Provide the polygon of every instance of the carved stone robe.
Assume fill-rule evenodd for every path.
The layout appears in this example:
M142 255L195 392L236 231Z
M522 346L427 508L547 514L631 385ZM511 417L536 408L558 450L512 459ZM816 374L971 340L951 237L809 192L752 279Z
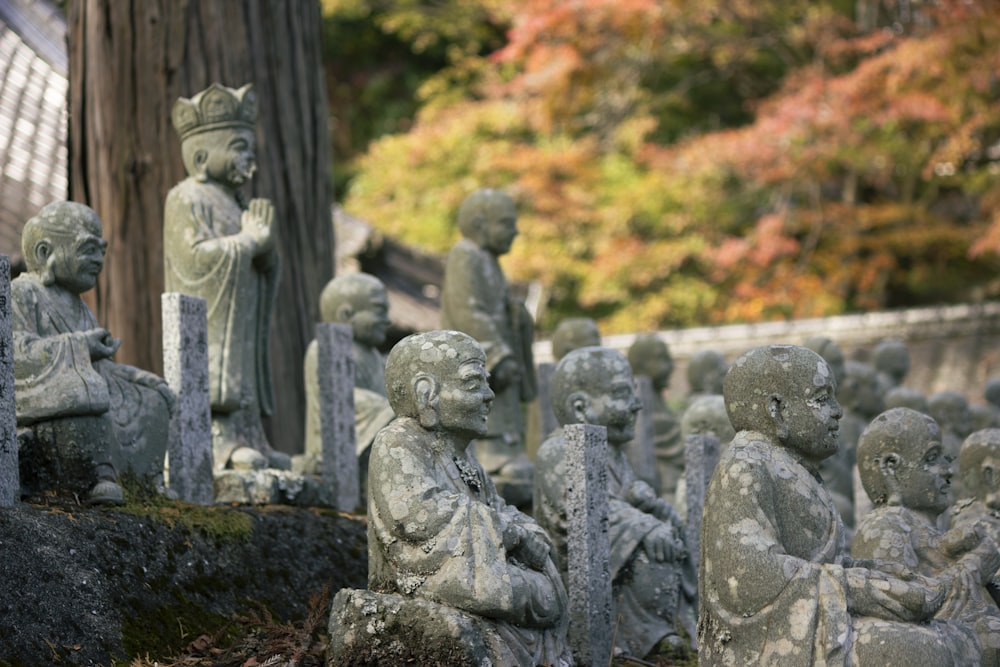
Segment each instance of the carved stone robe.
M946 622L912 623L856 615L855 605L890 610L901 606L889 593L899 587L895 578L868 568L851 566L846 558L844 526L832 498L814 471L806 468L794 455L758 432L741 431L722 455L708 488L703 515L699 585L699 664L733 667L760 663L807 667L814 665L978 665L982 654L974 634L967 628Z
M179 292L203 298L207 302L210 396L213 418L213 441L216 467L224 466L235 447L248 446L263 453L271 451L261 424L261 415L269 415L274 410L269 358L269 331L279 274L277 252L254 258L255 242L241 231L243 207L227 190L214 182L201 182L189 177L170 190L165 204L164 235L165 289L169 292Z
M540 572L525 566L505 550L503 536L506 525L515 523L548 541L543 530L529 517L506 505L475 458L464 452L456 452L411 418L398 418L379 432L372 446L369 474L368 505L369 588L374 591L427 599L488 620L506 642L495 658L495 665L569 664L566 630L568 619L566 591L551 556Z

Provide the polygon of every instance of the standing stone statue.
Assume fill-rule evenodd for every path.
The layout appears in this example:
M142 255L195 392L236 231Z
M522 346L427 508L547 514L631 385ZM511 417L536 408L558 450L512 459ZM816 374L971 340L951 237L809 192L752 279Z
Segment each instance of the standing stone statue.
M279 274L279 261L274 236L274 208L268 199L247 200L241 189L256 172L255 125L258 111L256 94L251 84L235 90L215 83L190 99L179 98L172 109L172 122L180 137L187 178L170 190L165 203L164 226L165 283L167 292L179 292L203 298L208 303L209 369L214 457L216 469L230 467L253 469L265 467L290 468L289 456L272 449L264 433L261 418L272 413L273 401L269 359L269 332Z
M684 442L680 431L679 420L664 398L664 393L667 389L674 369L674 362L667 344L655 334L643 334L636 337L626 354L634 374L649 377L653 387L652 405L653 409L651 415L657 472L661 497L673 498L684 471Z
M571 351L582 347L597 346L601 345L601 336L595 321L590 318L581 317L577 318L568 318L560 321L553 333L551 339L552 355L555 361L559 361L564 356Z
M1000 565L1000 558L995 541L976 525L961 526L944 533L937 526L938 518L951 504L951 460L945 456L939 428L931 416L906 408L896 408L878 415L865 430L859 441L858 456L862 482L875 507L858 526L851 552L855 558L874 559L898 564L921 575L938 578L945 591L945 601L934 617L964 625L976 632L983 654L983 665L1000 665L1000 610L986 589Z
M442 306L441 319L443 327L464 332L478 341L485 351L491 386L496 396L490 415L487 431L475 440L476 456L494 480L502 495L511 503L524 506L531 500L532 465L525 453L525 431L521 404L535 399L536 389L532 350L533 322L523 303L511 295L498 258L509 251L517 232L517 217L513 201L507 194L491 189L480 189L467 196L459 208L458 225L463 237L451 250L447 260L441 302Z
M338 593L331 616L331 664L358 664L355 651L369 652L384 644L389 652L369 664L402 664L406 660L392 653L391 642L399 639L417 664L568 665L571 661L567 639L567 595L552 557L550 539L533 520L502 500L490 479L468 448L472 438L486 434L493 393L488 385L485 352L471 337L456 331L435 331L406 337L389 352L385 372L389 401L399 418L380 431L372 446L368 495L369 593ZM442 644L458 644L461 639L465 649L436 662ZM435 634L435 645L419 645Z
M958 463L962 487L968 497L958 499L954 504L950 522L952 527L961 528L980 526L990 538L1000 543L1000 428L991 428L974 432L968 436L961 446Z
M369 449L375 435L395 416L386 396L384 370L384 358L378 349L385 341L390 322L388 317L389 303L386 288L378 278L365 273L352 273L335 278L324 287L320 299L320 313L323 321L351 325L353 335L355 428L357 452L360 458L362 477L366 477ZM316 465L322 454L318 368L318 345L314 340L307 348L304 363L307 402L306 415L305 469L311 472L318 471Z
M615 644L620 650L637 657L646 656L660 641L679 646L676 623L682 594L683 568L687 558L681 521L669 503L658 497L650 486L636 477L623 448L635 435L636 414L641 408L628 360L620 352L602 347L586 347L569 352L558 364L552 377L552 402L559 424L592 424L606 427L608 447L608 519L611 549L610 566L614 607L612 617L618 620ZM562 431L558 430L542 444L536 458L534 511L539 523L553 538L564 574L567 565L566 442Z
M57 477L40 483L64 485L71 491L88 492L91 503L115 503L123 500L117 472L131 471L144 483L162 485L169 422L175 396L162 378L142 369L113 362L112 358L121 343L100 325L80 295L93 288L102 269L107 242L102 238L102 224L94 210L73 201L49 204L25 224L22 236L22 250L27 270L11 283L16 410L18 427L30 427L41 456Z
M944 587L935 579L901 571L898 565L876 570L878 563L852 561L846 554L844 526L831 497L817 475L817 464L837 450L840 410L831 369L819 355L803 347L777 345L753 349L732 363L724 384L725 403L737 436L721 457L708 489L703 518L699 588L699 664L736 666L772 664L786 666L837 665L978 665L979 643L966 627L931 619L944 602Z

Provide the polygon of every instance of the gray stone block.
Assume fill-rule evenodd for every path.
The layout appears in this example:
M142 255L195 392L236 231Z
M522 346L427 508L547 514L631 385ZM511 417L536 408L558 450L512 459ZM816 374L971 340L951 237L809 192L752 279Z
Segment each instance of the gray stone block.
M318 349L318 364L317 373L319 388L322 452L320 472L325 484L329 487L337 510L353 512L359 506L360 494L355 424L353 335L351 326L337 323L320 323L315 326Z
M12 332L10 290L10 258L5 255L0 255L0 506L7 507L15 505L20 500L19 462L16 429Z

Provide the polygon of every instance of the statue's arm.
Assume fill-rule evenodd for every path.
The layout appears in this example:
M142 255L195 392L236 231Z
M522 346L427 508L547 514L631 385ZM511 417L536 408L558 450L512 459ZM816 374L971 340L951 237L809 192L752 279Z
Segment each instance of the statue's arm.
M213 223L213 210L210 204L190 200L175 191L171 191L166 201L164 225L165 229L165 251L175 262L179 262L190 268L194 266L197 272L212 269L221 257L241 253L256 257L260 252L259 245L254 235L247 231L243 231L230 235L221 235L216 232Z
M513 356L513 352L494 318L497 311L506 312L506 295L497 293L487 277L483 256L470 244L460 242L453 247L449 254L446 267L447 285L442 298L446 303L442 305L450 318L448 325L470 335L483 345L488 357L487 365L491 370L504 359Z

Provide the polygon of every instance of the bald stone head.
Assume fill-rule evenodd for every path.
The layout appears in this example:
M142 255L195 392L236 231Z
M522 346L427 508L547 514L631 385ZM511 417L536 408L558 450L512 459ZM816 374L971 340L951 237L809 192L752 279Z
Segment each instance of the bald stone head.
M815 463L836 453L838 446L838 422L843 413L835 395L835 380L828 364L816 353L803 347L786 345L772 345L753 349L739 357L729 369L724 382L723 393L731 424L736 431L754 431L798 454L804 460Z
M584 347L599 346L601 342L600 334L595 321L589 318L567 318L560 322L553 333L551 340L553 358L557 361L561 359L572 350Z
M728 444L735 436L735 431L731 423L726 409L724 397L720 395L706 395L695 399L688 407L683 414L680 427L682 436L701 434L713 434L724 445Z
M38 214L26 222L21 237L22 251L28 271L37 274L45 285L57 284L76 294L80 294L94 287L103 264L107 243L102 237L102 225L97 213L86 205L69 201L60 201L45 205Z
M987 428L972 433L965 440L960 449L958 465L962 487L969 495L982 501L991 509L1000 510L1000 428Z
M905 407L896 407L879 414L865 429L859 438L857 450L857 462L862 483L866 492L874 505L903 503L908 494L903 491L924 483L917 476L928 449L933 448L937 456L943 458L940 429L934 419L927 414Z
M635 374L649 377L655 390L661 391L669 386L670 379L674 369L674 362L668 346L660 337L654 334L639 334L627 351L628 360Z
M910 360L908 348L903 341L896 339L887 339L880 342L875 348L873 355L873 364L877 371L888 377L892 382L893 386L901 384L910 370Z
M812 350L821 356L829 365L833 373L839 387L843 383L846 370L844 354L839 346L830 338L823 336L817 336L809 339L804 343L804 347Z
M517 214L513 199L504 192L493 189L479 189L467 196L460 206L458 213L458 225L462 235L480 247L489 251L496 255L502 255L508 252L517 234Z
M555 416L561 425L578 423L606 426L609 445L621 445L634 438L636 415L642 406L636 391L631 367L623 354L615 350L601 347L585 347L569 352L557 365L553 373L551 384L551 399Z
M687 371L688 381L691 393L702 394L720 394L728 367L725 357L719 352L711 349L698 351L690 357Z
M320 297L320 313L323 321L352 325L354 339L368 346L377 347L383 344L389 328L388 309L388 293L383 283L376 277L363 273L352 273L336 277L325 286Z
M418 417L418 403L415 391L416 383L423 378L431 378L440 383L444 378L456 376L463 365L479 363L485 366L485 355L479 343L464 333L446 330L439 330L414 334L403 339L392 348L386 360L385 373L387 395L390 405L397 416Z

